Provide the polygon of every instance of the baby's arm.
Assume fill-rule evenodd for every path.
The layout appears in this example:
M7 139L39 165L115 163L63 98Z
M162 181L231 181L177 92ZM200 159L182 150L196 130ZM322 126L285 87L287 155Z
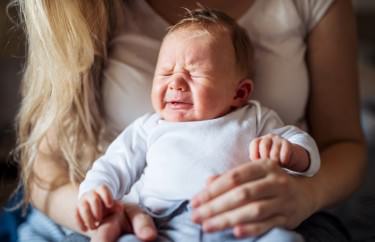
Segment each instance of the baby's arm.
M316 174L320 167L320 154L316 143L310 135L297 127L290 125L285 126L279 116L273 111L267 108L261 106L255 102L254 105L257 109L257 130L256 137L267 137L268 140L265 146L268 147L270 157L269 159L275 158L274 152L279 150L285 157L285 151L281 147L281 143L285 147L292 151L290 157L285 159L284 157L278 158L281 164L289 173L294 174L308 176L312 176ZM269 144L272 143L276 136L289 142L285 142L278 141L275 145L274 151L271 152ZM252 154L250 153L250 157L258 157L263 151ZM270 138L266 135L270 135L274 138Z
M250 144L250 152L249 150L251 160L262 159L269 159L279 161L281 166L290 170L297 172L304 172L309 168L310 164L310 160L308 152L304 148L299 145L292 143L278 135L273 134L269 134L264 136L253 139Z
M102 220L109 214L117 211L117 207L121 205L120 200L123 196L129 192L132 185L138 179L146 164L146 141L143 125L150 115L145 115L135 121L120 134L109 146L105 154L94 162L92 167L87 173L79 188L79 203L77 209L77 220L83 230L92 229L96 229Z

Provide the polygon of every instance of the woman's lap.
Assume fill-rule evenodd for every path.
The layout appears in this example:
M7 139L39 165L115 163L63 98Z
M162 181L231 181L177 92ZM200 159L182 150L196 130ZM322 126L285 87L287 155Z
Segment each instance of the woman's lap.
M60 226L56 224L46 216L42 213L35 209L32 209L25 222L19 226L18 231L18 241L21 242L54 242L61 241L66 235L64 229Z
M59 242L57 241L72 242L85 242L89 241L86 237L73 234L66 236L64 229L54 223L47 217L38 211L34 209L27 218L26 222L19 227L18 234L19 240L20 242L27 241L36 241L41 242L46 241ZM302 223L295 231L299 233L305 238L306 242L341 242L350 241L350 237L349 234L345 228L337 218L330 214L325 212L320 212L315 214Z
M338 219L334 216L328 213L324 212L320 212L315 214L302 223L296 230L296 232L302 235L307 242L342 242L351 241L350 237L348 232ZM87 242L90 240L88 238L77 234L71 234L64 239L63 242ZM140 241L131 235L121 237L123 238L119 240L119 242L136 241Z

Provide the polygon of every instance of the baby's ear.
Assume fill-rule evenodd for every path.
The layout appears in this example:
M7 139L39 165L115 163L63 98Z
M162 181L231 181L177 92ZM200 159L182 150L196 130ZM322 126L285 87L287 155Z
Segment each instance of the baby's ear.
M253 90L253 85L254 87L253 81L250 79L244 79L239 82L236 90L235 95L233 99L233 105L231 106L238 107L239 107L243 105L247 102L251 95Z

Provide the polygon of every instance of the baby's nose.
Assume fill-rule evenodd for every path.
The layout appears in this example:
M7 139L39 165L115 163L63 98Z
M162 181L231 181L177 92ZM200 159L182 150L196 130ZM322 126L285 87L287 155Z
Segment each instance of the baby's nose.
M169 84L169 88L170 90L183 91L187 91L188 87L188 85L185 78L181 75L176 75L178 76L173 77L173 79Z

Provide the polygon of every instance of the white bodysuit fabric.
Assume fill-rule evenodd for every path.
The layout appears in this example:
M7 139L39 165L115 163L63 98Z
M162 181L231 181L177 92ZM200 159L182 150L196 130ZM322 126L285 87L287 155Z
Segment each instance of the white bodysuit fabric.
M164 120L157 114L147 114L139 118L124 130L109 147L106 153L94 163L92 169L88 171L85 179L80 186L79 196L102 185L107 185L115 199L122 199L139 179L137 193L140 203L154 211L163 210L182 200L189 200L202 189L210 176L221 174L239 165L249 161L249 145L252 139L271 133L277 134L293 143L301 146L308 152L310 159L310 165L307 171L300 173L288 171L300 175L313 176L320 168L320 158L318 149L314 141L308 134L293 126L285 126L277 114L273 111L260 105L258 101L251 101L249 104L224 116L215 119L187 122L169 122Z

